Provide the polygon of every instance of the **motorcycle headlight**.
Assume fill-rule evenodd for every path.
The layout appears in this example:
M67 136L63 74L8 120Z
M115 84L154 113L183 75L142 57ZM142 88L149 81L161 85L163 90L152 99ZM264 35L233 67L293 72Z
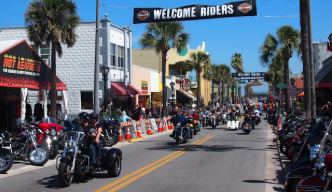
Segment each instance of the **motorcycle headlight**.
M191 129L193 126L191 123L190 125Z
M56 134L56 130L54 129L51 130L51 135L55 135Z
M4 143L3 142L3 138L1 136L0 138L0 144Z
M46 130L46 134L49 134L49 130Z
M63 133L63 130L59 130L57 134L60 135Z
M178 124L177 122L177 127L180 127L181 125L180 121Z

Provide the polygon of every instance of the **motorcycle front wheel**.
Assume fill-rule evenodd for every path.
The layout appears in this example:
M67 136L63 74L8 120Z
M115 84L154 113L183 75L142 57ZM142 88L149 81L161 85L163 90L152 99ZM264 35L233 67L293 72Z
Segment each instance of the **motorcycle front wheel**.
M8 151L4 151L0 153L0 174L6 173L12 166L13 162L13 159L9 151L7 152Z
M41 166L45 164L48 161L49 157L49 151L45 145L43 144L38 144L35 149L33 146L29 149L28 153L28 157L29 161L32 165Z
M179 145L180 143L180 139L177 135L176 137L176 145Z
M59 178L60 183L63 187L67 187L70 186L73 180L73 175L71 172L70 174L71 166L69 165L65 162L61 162L59 166L58 176Z
M52 149L51 147L52 151L50 155L49 154L49 159L53 159L56 158L57 154L58 156L59 145L57 144L53 144Z
M106 142L104 137L102 136L100 136L99 139L101 143L101 147L105 148L104 147L106 146Z

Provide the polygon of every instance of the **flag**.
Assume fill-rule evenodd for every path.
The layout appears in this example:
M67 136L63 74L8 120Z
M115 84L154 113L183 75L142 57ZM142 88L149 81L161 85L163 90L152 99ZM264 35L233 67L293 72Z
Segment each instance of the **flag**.
M169 53L167 51L166 58L166 62L169 58Z

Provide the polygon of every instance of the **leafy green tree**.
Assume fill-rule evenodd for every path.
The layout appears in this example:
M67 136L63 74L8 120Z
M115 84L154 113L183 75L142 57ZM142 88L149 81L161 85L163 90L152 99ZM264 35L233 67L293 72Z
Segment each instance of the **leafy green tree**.
M186 60L185 66L190 70L194 70L193 69L196 71L197 89L197 94L196 92L197 100L197 106L199 109L200 105L200 101L201 83L201 73L202 71L204 76L204 69L206 69L210 67L210 56L207 54L201 51L197 51L199 52L194 52L190 54L190 60Z
M298 57L301 53L300 47L301 43L301 39L300 32L296 29L288 25L286 25L279 28L276 32L277 36L273 36L272 34L267 34L263 44L260 48L260 54L259 58L262 65L267 66L271 65L273 58L277 57L281 57L283 62L284 76L284 83L289 85L289 60L293 55L294 52L298 54ZM286 110L290 109L289 108L289 98L285 96ZM288 95L288 89L285 89L285 95Z
M168 22L164 23L152 23L147 25L146 32L142 36L139 41L139 43L143 49L154 49L157 54L162 54L162 78L163 100L163 115L166 115L166 81L165 77L166 69L166 57L167 53L172 47L177 49L177 51L183 50L187 46L190 37L189 33L185 33L182 23L178 22Z
M283 82L284 77L283 64L282 57L276 57L272 59L271 64L264 78L264 80L268 82L273 85L275 91L276 89L277 91L276 85L278 84L282 84Z
M38 46L43 43L47 43L51 44L51 117L56 118L56 52L60 58L63 52L62 51L62 43L69 47L73 47L77 39L77 35L75 31L80 22L80 18L77 12L77 7L75 2L71 0L33 0L29 2L29 3L26 11L24 15L25 22L27 30L28 37L34 44Z

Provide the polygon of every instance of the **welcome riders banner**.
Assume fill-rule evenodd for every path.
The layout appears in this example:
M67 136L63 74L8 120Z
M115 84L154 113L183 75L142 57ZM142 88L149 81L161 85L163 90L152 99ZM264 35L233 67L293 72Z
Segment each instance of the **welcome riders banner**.
M25 40L23 40L4 51L0 53L0 86L9 87L21 88L36 89L51 89L51 69L47 65L30 46ZM65 84L56 75L56 90L66 90L67 88Z
M201 19L222 18L227 17L250 16L257 16L256 0L249 0L247 1L230 2L222 5L213 6L207 5L190 5L176 8L172 9L154 8L134 8L134 17L133 22L134 24L143 23L166 22L171 21L197 20Z

